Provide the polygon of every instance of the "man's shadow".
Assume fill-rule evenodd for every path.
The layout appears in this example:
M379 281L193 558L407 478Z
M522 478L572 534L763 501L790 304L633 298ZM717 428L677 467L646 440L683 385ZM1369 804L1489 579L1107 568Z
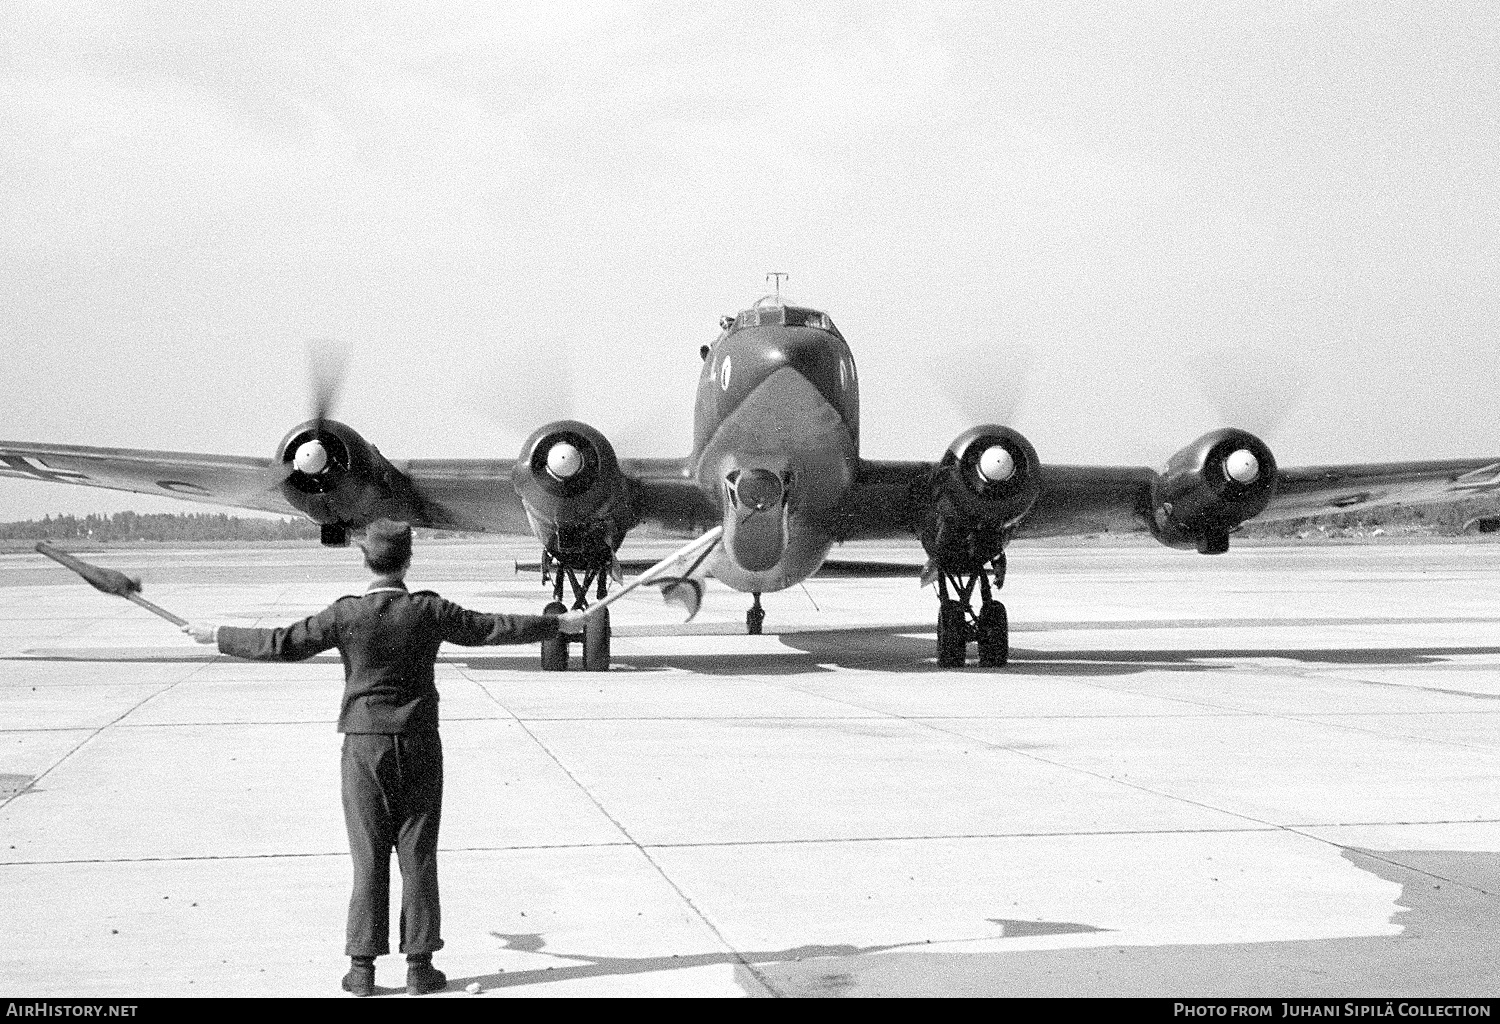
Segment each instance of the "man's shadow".
M545 938L539 933L512 934L492 932L491 936L502 941L504 949L553 957L567 963L542 968L510 972L505 971L450 980L450 989L462 989L477 982L482 990L601 977L612 977L722 965L747 968L762 964L775 964L822 958L849 957L902 949L916 949L931 946L927 940L868 946L811 944L774 951L721 952L655 957L608 957L558 953L545 949ZM1095 932L1108 930L1080 923L989 919L1002 928L997 938L1032 935Z

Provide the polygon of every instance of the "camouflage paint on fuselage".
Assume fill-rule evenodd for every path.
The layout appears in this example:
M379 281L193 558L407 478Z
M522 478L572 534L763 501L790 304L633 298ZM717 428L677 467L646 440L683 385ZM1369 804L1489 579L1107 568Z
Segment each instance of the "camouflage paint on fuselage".
M741 314L712 347L701 371L695 413L695 472L700 487L717 498L727 534L710 567L716 579L744 592L774 592L796 584L818 570L834 540L822 523L843 498L854 478L858 460L858 383L850 349L824 314L796 307L762 304ZM782 502L758 513L747 503L779 490L772 478L782 483Z

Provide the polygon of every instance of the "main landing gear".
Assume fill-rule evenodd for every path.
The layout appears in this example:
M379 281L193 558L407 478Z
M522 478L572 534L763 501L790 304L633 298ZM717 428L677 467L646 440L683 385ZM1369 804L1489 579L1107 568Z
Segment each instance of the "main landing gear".
M610 610L605 608L585 620L583 634L574 636L560 634L555 638L541 641L541 663L544 671L564 671L568 669L571 643L581 643L584 671L608 671L610 664ZM550 569L553 585L553 600L544 607L543 615L561 614L568 609L563 602L564 585L568 583L573 595L572 609L579 610L588 608L590 591L594 591L596 600L602 600L607 593L611 562L586 569L581 582L575 569L560 565L544 554L544 583Z
M997 667L1007 664L1009 652L1008 621L1005 605L993 597L1003 584L1006 568L1006 556L1002 553L987 566L974 573L956 572L940 569L937 581L940 604L937 628L937 662L940 667L962 667L966 664L968 642L977 642L980 667ZM973 599L977 588L980 598L978 612L974 610Z

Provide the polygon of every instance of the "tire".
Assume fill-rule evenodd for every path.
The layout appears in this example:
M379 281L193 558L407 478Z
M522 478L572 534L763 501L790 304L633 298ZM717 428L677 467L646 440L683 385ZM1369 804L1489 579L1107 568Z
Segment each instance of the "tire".
M560 635L540 642L542 671L566 671L568 667L569 655L568 641L565 635ZM548 603L543 610L543 615L559 615L566 611L566 607L560 602L554 601Z
M764 609L753 607L747 610L746 617L746 626L748 635L761 635L762 633L765 614Z
M981 610L978 621L977 639L979 658L979 664L983 667L997 667L1007 665L1009 652L1008 627L1008 616L1004 604L998 601L987 603Z
M610 668L610 642L611 638L610 611L607 607L586 619L583 637L583 666L585 671L602 672Z
M964 606L955 600L941 601L937 629L937 663L940 668L963 667L966 662L968 631Z

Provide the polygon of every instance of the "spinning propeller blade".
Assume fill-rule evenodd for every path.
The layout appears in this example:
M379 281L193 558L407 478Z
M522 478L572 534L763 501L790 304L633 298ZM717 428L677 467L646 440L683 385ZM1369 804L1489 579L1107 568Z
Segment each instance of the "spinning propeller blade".
M319 338L308 341L307 350L311 405L311 418L321 421L328 419L340 392L347 369L350 351L347 344L332 338Z
M1253 345L1213 348L1188 361L1187 367L1199 389L1208 397L1217 418L1216 425L1240 427L1264 439L1275 437L1299 404L1308 386L1302 366L1284 352L1274 355Z
M1012 425L1025 395L1033 360L1033 353L1029 348L1016 344L1003 343L991 347L969 348L955 354L936 389L961 415L966 426L981 423Z

